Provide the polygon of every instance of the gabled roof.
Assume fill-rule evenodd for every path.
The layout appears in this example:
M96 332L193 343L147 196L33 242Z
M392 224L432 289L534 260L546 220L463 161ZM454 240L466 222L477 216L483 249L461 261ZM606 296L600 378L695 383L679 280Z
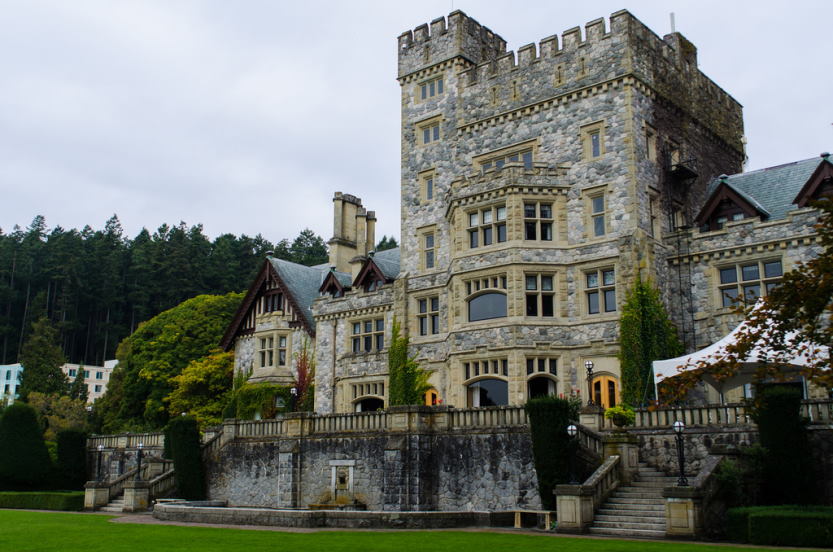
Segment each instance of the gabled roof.
M830 182L833 177L833 164L828 153L821 154L822 160L818 165L802 188L795 197L794 202L800 207L804 207L808 205L810 201L817 199L819 188L823 186L825 182Z
M327 274L324 278L319 288L319 293L324 293L332 286L334 286L341 291L343 291L350 288L352 283L350 274L333 270L329 270Z
M392 280L397 278L400 270L400 247L390 249L377 252L370 259L381 271L387 279Z
M314 335L315 323L310 308L312 302L318 295L318 290L324 278L329 271L326 265L310 267L271 257L267 257L258 275L246 294L225 333L220 343L221 348L228 350L231 346L243 322L262 290L264 282L271 276L275 278L283 291L286 300L300 317L305 328L309 334Z
M758 211L767 215L769 220L783 219L787 212L796 208L794 202L798 193L804 186L821 163L830 162L815 156L814 158L715 179L709 184L707 206L711 201L712 197L720 192L721 184L724 184ZM705 208L698 217L699 221L704 214Z

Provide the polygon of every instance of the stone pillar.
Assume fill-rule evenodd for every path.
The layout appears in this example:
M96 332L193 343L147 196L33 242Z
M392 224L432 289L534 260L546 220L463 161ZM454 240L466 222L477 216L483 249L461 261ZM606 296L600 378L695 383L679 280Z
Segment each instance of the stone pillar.
M300 503L299 460L299 451L300 449L298 441L281 441L278 457L278 488L277 492L278 498L277 508L296 508L301 507Z
M89 481L84 486L85 492L84 505L84 509L93 511L98 509L99 507L107 505L109 501L109 483L102 481Z
M296 412L285 415L283 424L284 432L287 437L302 437L308 435L312 432L313 414L306 412Z
M603 435L603 458L609 458L614 455L620 456L620 461L618 465L620 484L629 484L634 478L638 471L639 449L639 442L637 437L624 432L614 432Z
M580 485L557 485L555 489L557 514L557 532L566 533L587 533L592 522L594 514L593 491L592 487Z
M231 442L235 440L237 433L237 419L224 419L222 429L222 434L220 438L222 447Z
M602 422L603 410L601 407L594 405L586 405L581 410L579 416L579 423L586 428L597 432L601 430Z
M407 511L408 485L407 469L405 458L407 451L407 436L401 435L388 438L385 445L384 458L383 499L383 511Z
M702 533L703 526L702 493L699 489L688 486L665 487L663 494L666 500L666 536L670 538L698 538Z
M146 481L138 481L132 480L125 482L124 488L124 512L141 512L148 510L149 500L149 483Z
M388 423L388 430L392 432L426 432L431 430L432 416L433 407L428 406L411 405L407 406L395 406L388 409L389 422Z

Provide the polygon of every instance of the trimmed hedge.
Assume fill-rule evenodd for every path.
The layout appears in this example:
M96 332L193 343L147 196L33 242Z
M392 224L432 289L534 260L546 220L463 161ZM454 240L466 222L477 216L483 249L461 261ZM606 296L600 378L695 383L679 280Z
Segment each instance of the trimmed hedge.
M84 491L70 491L68 492L0 492L0 508L27 509L71 511L81 511L84 507Z
M833 508L818 506L791 506L758 506L729 509L727 513L728 535L730 540L737 542L750 542L754 544L780 546L833 547Z
M173 460L178 493L178 497L190 500L204 500L206 495L202 459L200 435L196 418L189 416L179 416L171 419L165 430L166 440L170 441L169 448Z
M555 510L555 498L553 494L556 485L569 482L569 461L575 445L565 430L576 412L569 400L555 397L546 397L529 400L524 407L529 417L534 461L537 475L539 492L544 509Z
M50 488L54 476L53 465L42 436L42 429L39 424L35 410L27 404L16 402L5 409L0 420L0 490L17 491L30 491Z

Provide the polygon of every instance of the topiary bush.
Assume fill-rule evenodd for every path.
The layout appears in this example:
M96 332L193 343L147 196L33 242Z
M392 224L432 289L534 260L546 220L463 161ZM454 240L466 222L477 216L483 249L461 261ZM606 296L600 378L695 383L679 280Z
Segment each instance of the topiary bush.
M49 488L52 477L52 463L42 436L42 431L37 419L37 415L34 409L26 404L17 402L5 409L0 420L0 490L36 490Z
M62 488L74 490L82 489L87 479L87 455L86 446L87 436L86 432L75 430L65 430L58 433L57 438L57 469Z
M27 509L57 510L64 511L81 511L84 507L84 491L55 492L0 492L0 508Z
M572 420L574 409L569 400L550 396L529 400L524 406L529 418L534 460L538 481L539 493L544 509L555 510L555 497L553 493L556 485L569 482L569 468L570 454L575 453L571 449L575 444L565 430Z
M750 542L755 544L783 546L833 547L833 507L784 505L783 506L755 506L729 509L727 513L728 539L734 542Z
M179 416L171 420L166 428L165 435L174 464L175 476L179 497L189 500L203 500L205 496L205 481L202 460L200 435L196 418L189 416Z

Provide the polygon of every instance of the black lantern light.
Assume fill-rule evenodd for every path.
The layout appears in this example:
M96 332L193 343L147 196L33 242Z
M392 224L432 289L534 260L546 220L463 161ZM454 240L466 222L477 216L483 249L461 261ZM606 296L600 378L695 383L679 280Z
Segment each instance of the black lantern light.
M102 455L104 447L102 443L97 446L98 455L97 453L97 458L96 481L102 481Z
M291 411L294 412L296 411L296 403L297 399L298 391L296 387L292 387L290 390L291 398Z
M135 478L136 481L142 481L141 473L141 469L143 450L144 446L142 442L137 445L137 472Z
M566 429L571 441L569 445L570 450L568 458L569 465L568 467L570 482L571 485L576 485L579 483L575 474L575 459L577 446L575 440L579 430L575 424L569 424Z
M592 383L594 364L592 360L586 360L584 363L587 375L588 395L588 406L593 406L593 396Z
M673 423L673 430L676 436L679 470L679 475L677 485L680 486L688 486L688 482L684 472L685 461L684 440L683 433L685 429L685 422L678 420Z

